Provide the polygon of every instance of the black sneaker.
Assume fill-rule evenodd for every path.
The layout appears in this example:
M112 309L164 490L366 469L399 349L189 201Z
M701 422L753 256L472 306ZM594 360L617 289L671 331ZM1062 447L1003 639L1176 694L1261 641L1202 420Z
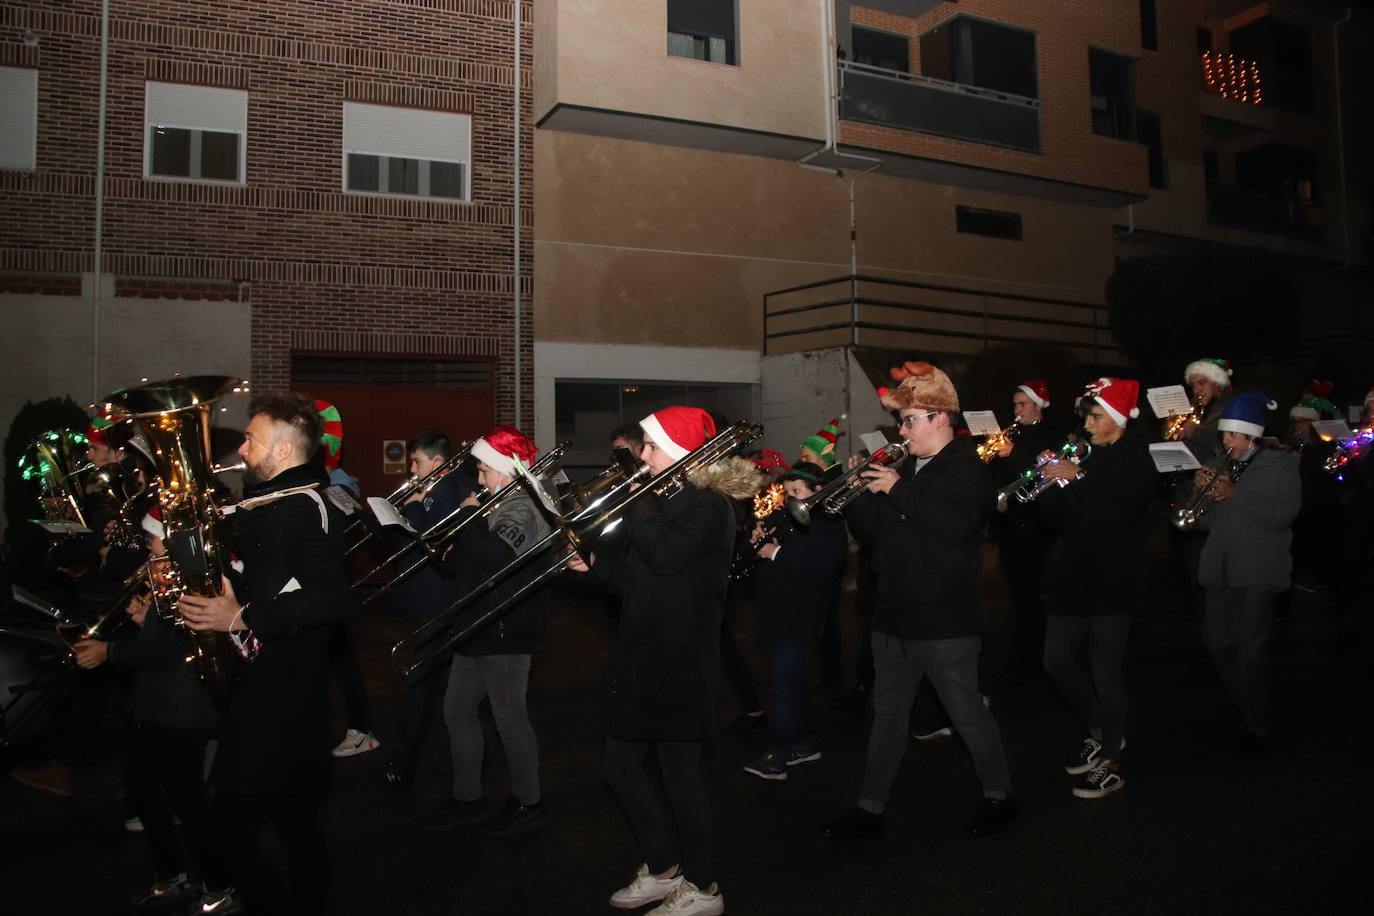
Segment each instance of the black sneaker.
M787 777L787 761L781 753L775 752L770 752L743 766L743 771L762 779L773 781L785 781Z
M461 826L475 826L490 817L486 800L481 798L470 801L462 801L449 797L434 811L420 818L418 822L422 829L437 832L445 832Z
M231 887L230 888L222 891L204 891L187 912L193 916L224 916L224 914L235 914L244 912L244 903Z
M193 886L184 872L170 879L155 881L148 891L133 898L131 902L135 908L159 908L183 901L194 893Z
M822 836L840 843L874 840L882 837L884 833L884 823L883 816L860 808L854 807L841 818L825 825L821 829Z
M548 812L542 800L529 805L521 804L515 797L510 797L504 810L492 820L478 826L479 830L487 835L502 836L517 834L546 824L549 820Z
M1124 780L1117 770L1104 763L1096 766L1081 777L1076 783L1072 791L1074 797L1089 799L1101 798L1124 787Z
M1102 760L1102 746L1099 741L1089 736L1084 741L1075 757L1065 765L1065 772L1070 775L1079 775L1087 772L1097 767ZM1127 747L1127 741L1123 736L1120 747L1123 751Z
M969 835L976 838L989 836L1000 831L1019 816L1019 806L1015 800L1009 797L1000 799L988 798L982 799L968 828Z

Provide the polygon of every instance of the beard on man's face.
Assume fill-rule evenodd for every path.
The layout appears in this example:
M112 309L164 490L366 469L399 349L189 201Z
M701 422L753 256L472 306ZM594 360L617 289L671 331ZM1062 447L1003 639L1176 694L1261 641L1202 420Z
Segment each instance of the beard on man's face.
M255 463L247 462L244 474L245 483L250 486L266 483L276 476L276 472L269 462Z

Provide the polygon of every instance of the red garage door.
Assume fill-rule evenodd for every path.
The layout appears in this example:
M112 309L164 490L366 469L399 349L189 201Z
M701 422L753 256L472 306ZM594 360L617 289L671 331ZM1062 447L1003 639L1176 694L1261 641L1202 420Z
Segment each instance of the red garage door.
M379 356L348 354L297 353L292 356L292 389L334 403L340 411L344 429L342 467L359 479L363 495L387 495L403 481L405 473L387 473L386 443L403 442L427 426L444 430L455 443L482 435L494 425L494 400L492 388L492 363L488 360L438 360L428 357Z

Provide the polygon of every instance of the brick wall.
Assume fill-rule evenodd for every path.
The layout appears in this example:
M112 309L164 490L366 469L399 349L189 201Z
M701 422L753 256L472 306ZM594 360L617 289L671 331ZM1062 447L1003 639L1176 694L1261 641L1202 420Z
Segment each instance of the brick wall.
M507 0L191 0L177 3L123 0L112 11L107 125L103 272L117 276L120 296L232 296L252 303L252 377L259 390L288 384L292 342L336 330L348 347L373 349L415 333L438 342L432 352L496 356L496 412L503 422L513 418L512 200L513 4ZM100 6L98 0L0 3L0 63L39 69L38 169L35 173L0 172L0 203L25 218L0 220L0 272L31 277L92 271ZM341 193L342 102L356 101L466 113L472 116L471 203ZM149 80L227 87L249 92L245 184L241 186L144 179L144 83ZM521 220L524 234L521 288L524 391L532 385L531 138L532 4L522 3ZM24 48L18 36L29 29L40 37L38 49ZM525 394L520 422L532 425L533 397Z

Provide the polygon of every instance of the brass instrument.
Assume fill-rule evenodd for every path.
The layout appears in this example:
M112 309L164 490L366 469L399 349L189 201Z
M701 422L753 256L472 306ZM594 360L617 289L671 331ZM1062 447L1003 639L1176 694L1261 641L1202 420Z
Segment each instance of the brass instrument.
M399 508L418 491L423 497L449 474L460 467L463 462L471 455L472 440L463 443L459 450L430 472L422 476L409 475L404 482L385 498L388 503ZM369 531L347 548L346 555L350 556L371 539L373 533ZM345 531L346 538L350 536L365 522L356 519Z
M1194 399L1190 399L1191 409L1185 413L1173 414L1165 419L1161 437L1166 441L1179 441L1185 438L1190 424L1201 424L1205 410L1203 406Z
M1374 421L1357 430L1352 436L1338 441L1333 451L1323 463L1324 470L1334 476L1339 481L1343 481L1343 471L1347 464L1367 451L1374 443Z
M32 520L53 534L89 528L85 510L85 490L78 479L96 468L85 458L90 444L83 433L64 429L45 432L28 444L18 462L21 480L35 482L39 489L38 503L44 517Z
M577 511L572 518L556 518L554 530L515 559L392 647L390 655L394 666L404 676L409 676L462 642L566 568L577 554L590 560L591 550L602 536L621 521L624 508L649 493L672 496L694 474L722 460L762 436L762 426L741 420L653 477L647 465L641 465L628 474L623 469L608 469L597 476L612 481L602 485L597 502ZM451 620L518 570L546 551L561 537L573 548L508 596L440 640L434 635L450 627ZM406 662L400 657L404 649L426 644L434 638L438 644L427 647L424 655Z
M1063 461L1079 465L1091 455L1092 449L1090 443L1082 439L1069 439L1050 457L1038 455L1035 463L1026 469L1014 481L998 490L996 511L1006 513L1013 499L1021 504L1028 504L1034 501L1052 486L1065 486L1070 482L1047 476L1042 472L1046 466ZM1085 472L1079 470L1075 480L1085 477Z
M465 507L458 507L355 581L351 587L359 588L365 585L377 574L416 549L424 550L425 555L397 574L377 591L363 600L362 605L371 603L389 592L412 576L427 562L440 559L446 549L465 527L477 519L484 518L515 493L516 489L526 477L540 477L561 460L570 443L562 442L539 459L526 471L496 492L481 500L479 507L466 518L458 519Z
M157 484L166 555L160 580L155 576L154 595L161 613L173 615L180 596L185 590L212 597L222 594L222 577L230 568L230 552L222 542L220 494L213 476L219 469L211 464L210 427L213 404L229 394L248 390L245 381L225 376L177 377L117 391L104 398L112 416L133 419L149 443ZM227 633L187 630L189 641L188 661L214 698L222 700L230 687L232 647ZM171 616L172 623L185 626L181 616Z
M996 433L989 435L976 448L977 455L983 462L988 463L1007 445L1012 442L1020 428L1019 423L1013 422L1012 424Z
M1229 454L1224 454L1222 461L1218 466L1210 468L1215 472L1207 485L1196 493L1187 505L1174 508L1171 514L1171 523L1177 529L1185 532L1194 531L1201 520L1216 504L1214 493L1215 484L1222 476L1230 462ZM1228 475L1232 483L1238 481L1250 462L1233 466Z
M844 474L827 484L811 496L803 500L792 497L787 497L786 506L790 514L800 524L808 526L817 506L824 512L838 513L866 492L869 481L861 477L862 473L875 464L892 468L900 466L907 459L907 449L904 442L894 442L886 445L863 462L850 469Z
M752 573L760 559L757 550L768 540L779 535L785 525L785 520L779 520L775 525L765 525L756 537L753 533L733 557L729 576L732 581L742 581ZM774 482L754 497L752 517L759 522L765 522L785 506L787 496L783 484Z

